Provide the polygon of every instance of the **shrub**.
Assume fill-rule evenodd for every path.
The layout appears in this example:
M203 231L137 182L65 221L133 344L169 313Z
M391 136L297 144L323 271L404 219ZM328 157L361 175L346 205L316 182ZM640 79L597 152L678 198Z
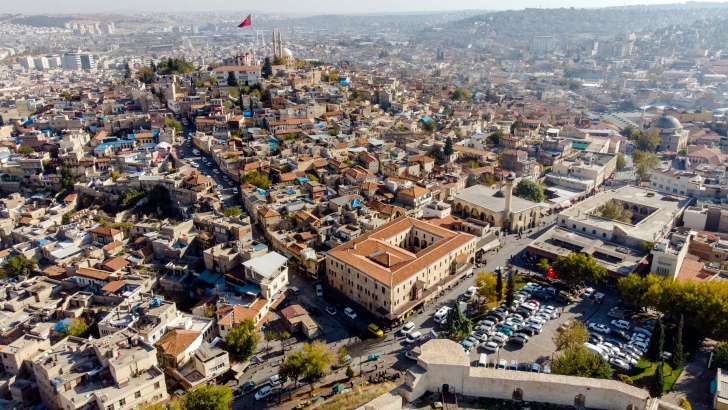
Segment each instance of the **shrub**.
M684 397L680 399L680 406L688 410L691 410L692 408L690 402Z

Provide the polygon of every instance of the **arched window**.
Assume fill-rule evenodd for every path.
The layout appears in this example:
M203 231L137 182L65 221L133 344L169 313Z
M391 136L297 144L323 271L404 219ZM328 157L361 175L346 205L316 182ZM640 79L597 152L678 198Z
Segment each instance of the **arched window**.
M574 406L578 409L584 409L586 406L586 399L584 395L583 394L579 394L575 396L574 402Z
M513 390L512 396L512 400L516 401L520 401L523 400L523 393L522 389L518 388L517 388Z

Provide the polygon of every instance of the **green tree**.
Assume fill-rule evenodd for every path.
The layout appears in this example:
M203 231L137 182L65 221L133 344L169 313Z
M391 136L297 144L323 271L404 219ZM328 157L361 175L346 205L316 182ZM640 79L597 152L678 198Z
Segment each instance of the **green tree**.
M449 332L451 336L458 338L464 337L468 335L472 332L472 323L464 314L461 310L459 303L455 303L455 306L447 314L446 321Z
M255 324L253 320L247 317L243 321L233 326L225 338L225 350L229 353L231 360L238 362L244 362L254 355L261 337L255 330Z
M541 188L538 184L532 181L523 179L516 185L514 194L519 197L533 202L539 203L543 201L545 197Z
M428 121L424 121L423 124L424 130L429 133L435 131L437 125L434 120L430 120Z
M291 335L288 331L284 330L283 332L278 333L277 338L280 342L282 351L285 356L285 347L284 342L289 339Z
M583 346L588 340L590 335L586 326L581 322L577 320L570 320L567 328L560 331L556 332L552 338L553 341L556 346L556 350L559 351L567 349L575 349Z
M611 199L594 209L594 214L601 217L627 223L631 223L632 212L628 210L623 207L621 201L615 199Z
M665 336L664 329L661 318L657 318L655 326L653 330L652 335L650 342L647 347L647 351L645 353L646 358L651 361L655 362L661 358L664 350L664 340Z
M132 74L130 67L128 62L125 63L124 74L124 78L126 79L131 78Z
M650 381L648 388L651 397L656 398L662 397L664 389L665 384L664 375L664 360L661 360L655 372Z
M239 208L235 207L229 207L224 209L224 215L227 217L233 217L238 216L242 214L242 212Z
M214 318L217 308L215 304L211 303L205 306L205 309L204 316L208 318Z
M576 347L568 348L559 352L555 357L551 366L552 373L562 375L602 379L612 379L613 370L607 361L602 357L588 350L582 345Z
M8 259L3 271L5 273L6 277L13 278L20 276L29 276L37 266L37 260L27 258L21 254L16 256L8 258Z
M249 172L244 175L243 180L257 187L262 189L266 189L270 187L271 181L265 176L254 170Z
M155 61L151 61L150 63L150 67L155 74L157 71L157 67L154 62Z
M495 184L495 179L494 175L490 173L486 173L484 176L482 181L484 185L489 187Z
M661 141L659 135L659 131L656 129L652 129L648 131L637 130L632 133L632 139L637 149L637 150L644 151L652 153L655 152Z
M499 303L503 298L503 278L502 271L498 270L496 274L496 295L497 299L496 299Z
M116 170L112 170L110 173L111 178L115 181L121 176L120 172Z
M494 145L498 146L500 142L500 138L504 135L502 131L499 130L490 135L488 138Z
M479 295L487 302L499 300L499 295L497 289L497 284L498 280L496 275L494 273L481 271L476 276L475 283L475 287L477 287Z
M226 384L214 385L207 385L203 384L195 389L187 392L182 398L181 409L190 410L229 410L229 403L232 403L232 390Z
M133 188L129 188L122 192L119 196L117 206L120 210L124 210L129 209L135 206L145 195L144 191L140 191Z
M270 341L271 342L277 339L277 334L271 331L266 331L263 336L266 343L266 350L269 350Z
M68 91L64 91L59 94L60 98L61 97L68 101L69 101L72 99L72 95Z
M570 284L576 284L584 282L590 282L594 283L599 282L607 277L607 269L600 265L593 256L580 253L573 253L565 257L559 256L552 266L554 270L560 279Z
M261 74L262 78L266 78L266 79L272 76L272 67L270 57L265 57L264 62L261 69Z
M208 83L209 82L211 86L214 86L218 84L216 77L212 76L211 75L208 79ZM214 93L213 94L214 96Z
M649 174L651 170L656 168L660 165L660 161L658 155L653 152L649 152L640 150L637 150L632 153L633 159L633 165L636 173L640 178L645 179Z
M351 101L357 100L361 98L361 94L359 90L354 89L351 94L349 100L353 100Z
M72 211L69 211L63 214L61 223L64 225L70 224L70 216L74 214L76 212Z
M182 126L180 122L173 118L168 118L165 120L165 124L169 127L174 128L175 135L181 134L182 130Z
M345 164L350 168L352 168L356 165L351 161L352 160L346 159L342 162Z
M88 325L83 318L78 318L74 321L74 325L70 327L69 331L69 335L77 337L84 337L88 336L89 329Z
M428 156L440 162L444 159L444 155L442 150L439 145L434 145L430 151L428 152Z
M480 165L477 161L473 160L469 160L465 165L472 169L476 169L480 167Z
M451 137L447 137L443 150L443 154L447 157L449 158L454 152L453 145L453 140Z
M234 72L235 71L228 71L227 84L230 87L237 87L239 84Z
M632 125L628 125L622 129L621 132L622 135L629 138L631 137L635 130L635 126L634 128Z
M27 156L32 154L35 152L32 147L31 147L28 145L20 145L17 150L20 155Z
M154 83L155 81L155 75L151 68L146 66L142 67L138 70L137 75L138 79L143 83L149 85Z
M724 369L728 368L728 343L723 342L718 345L715 349L713 353L713 359L711 364L712 368L719 368Z
M623 154L619 153L617 157L616 168L616 170L621 172L621 171L625 169L627 162Z
M471 99L472 97L472 93L468 90L464 88L460 87L458 87L453 91L452 96L451 96L453 100L460 101L467 101Z
M539 260L537 264L537 267L545 272L549 270L550 264L549 260L545 258L543 258Z
M682 369L684 356L683 347L683 341L682 343L683 336L684 318L682 314L680 314L677 328L676 332L674 336L674 349L673 358L675 366Z
M326 343L320 340L316 340L311 343L304 343L302 351L303 351L305 367L304 376L308 377L309 383L312 388L314 383L324 375L325 371L333 362L334 358Z
M296 351L285 358L283 362L279 367L278 375L282 380L284 382L289 380L294 381L294 387L297 387L297 383L300 378L306 372L306 359L302 351Z
M351 366L347 365L346 371L345 373L348 379L352 379L355 375L355 373Z
M511 272L508 276L506 285L505 296L505 302L506 306L512 306L514 302L515 298L515 275Z

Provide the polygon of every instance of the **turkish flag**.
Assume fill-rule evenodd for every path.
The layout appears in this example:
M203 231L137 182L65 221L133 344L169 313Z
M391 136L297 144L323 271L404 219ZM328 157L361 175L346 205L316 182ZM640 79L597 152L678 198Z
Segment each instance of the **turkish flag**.
M558 279L558 277L554 271L552 267L549 267L548 271L547 272L547 277L551 278Z
M252 26L252 18L250 14L249 14L244 21L237 26L238 28L242 28L248 26Z

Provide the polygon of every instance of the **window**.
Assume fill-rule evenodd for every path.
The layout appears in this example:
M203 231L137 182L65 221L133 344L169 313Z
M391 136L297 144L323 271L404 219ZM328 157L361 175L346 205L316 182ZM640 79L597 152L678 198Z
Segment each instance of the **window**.
M602 236L605 237L607 236L606 233L602 233Z
M125 404L125 400L123 397L119 402L120 406L124 406Z
M141 397L141 395L140 391L136 391L138 392L135 392L135 399L137 399Z
M582 232L585 232L586 230L586 228L584 227L582 227Z
M667 265L671 265L671 260L667 258L663 257L659 257L661 258L658 258L658 263Z
M574 223L572 226L572 229L576 229L576 225Z
M592 234L596 234L596 230L592 230Z

